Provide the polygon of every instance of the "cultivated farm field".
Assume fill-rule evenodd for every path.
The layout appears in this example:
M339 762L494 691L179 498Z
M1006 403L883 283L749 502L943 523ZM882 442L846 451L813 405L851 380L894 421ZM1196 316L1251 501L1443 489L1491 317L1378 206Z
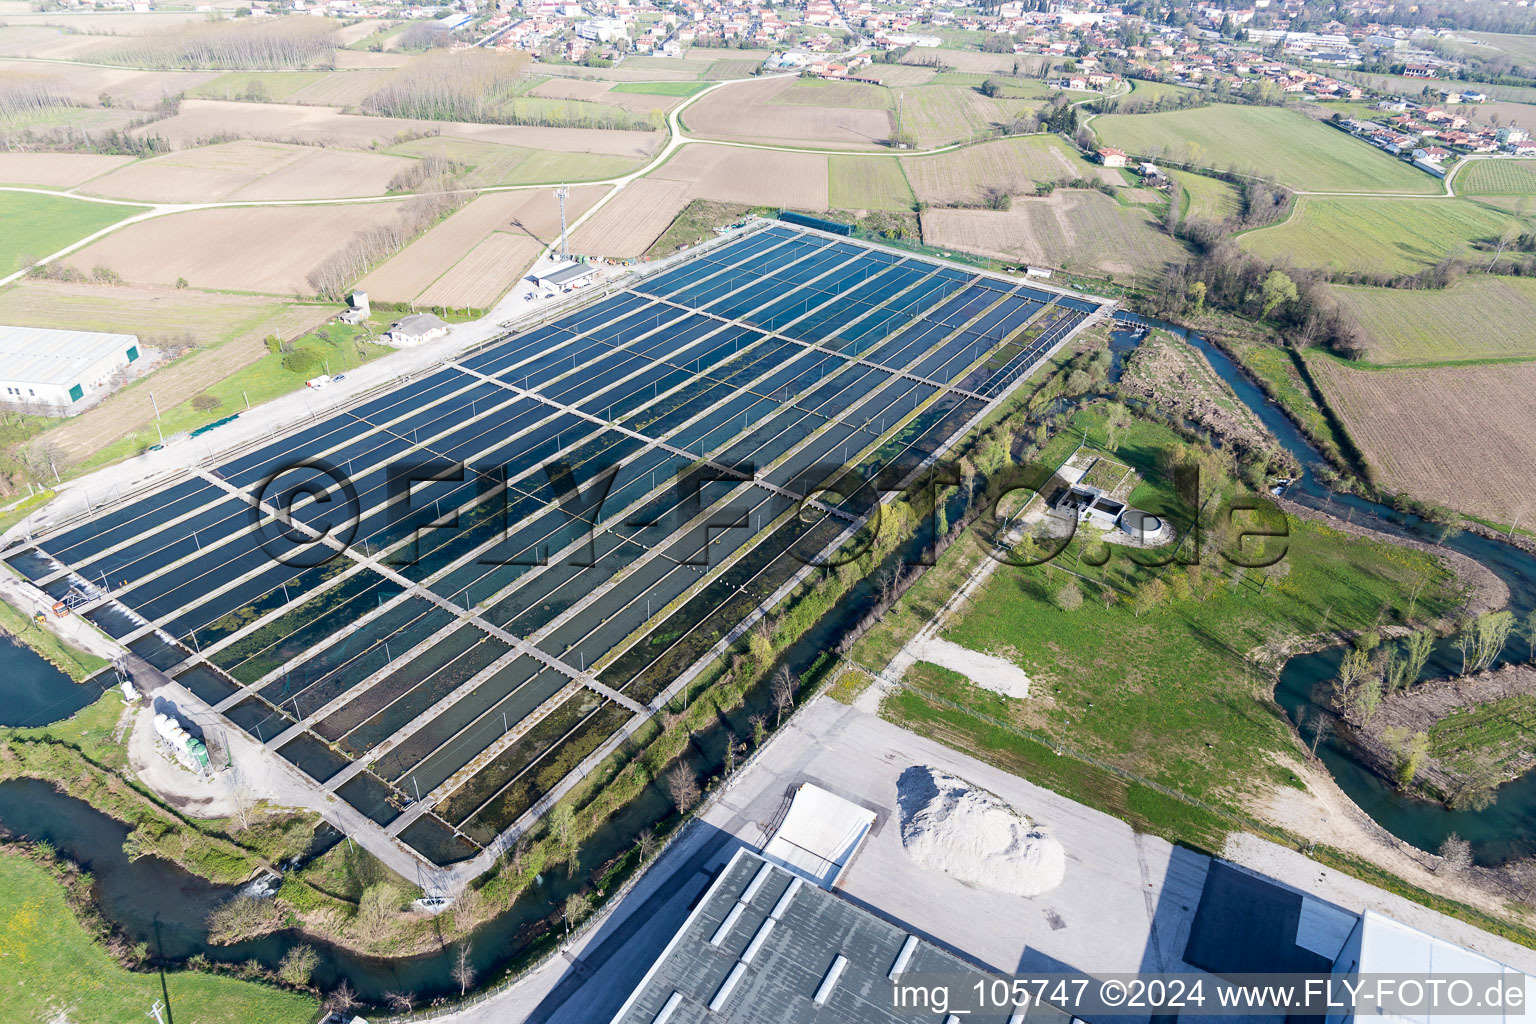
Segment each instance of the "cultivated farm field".
M892 128L891 112L881 107L867 105L852 107L835 105L840 94L834 90L828 94L833 103L810 106L805 97L821 95L819 90L796 89L798 78L772 78L733 86L703 96L685 111L682 118L688 130L700 136L736 141L763 141L801 145L834 144L845 147L879 148L890 135ZM871 85L859 87L874 93L883 92L883 88Z
M94 243L64 261L88 274L97 264L110 268L128 282L171 285L182 278L199 288L292 295L314 293L306 278L312 269L362 229L397 218L397 203L258 207L199 210L165 216L131 225Z
M921 66L932 65L966 73L989 74L994 73L1013 74L1017 68L1025 73L1034 73L1044 58L1036 56L1022 56L967 50L941 48L913 48L902 58L902 63Z
M1402 289L1338 286L1333 291L1342 308L1353 314L1367 335L1370 348L1369 362L1385 364L1536 356L1536 332L1500 326L1536 324L1536 279L1473 274L1444 289Z
M1467 195L1522 196L1536 195L1536 159L1486 159L1473 161L1457 174L1454 181L1457 193ZM1536 116L1536 108L1531 113Z
M1032 192L1038 182L1107 176L1117 184L1124 182L1108 170L1088 162L1053 134L995 140L940 154L901 158L902 167L917 199L935 206L973 204L981 202L987 187L996 187L1015 195Z
M828 158L817 154L764 151L725 147L689 145L683 148L649 177L692 182L690 197L750 205L777 206L810 210L828 209Z
M559 235L559 207L549 191L538 189L483 194L440 222L405 248L363 277L357 286L383 301L412 301L452 269L495 230L525 238L537 246L548 244ZM575 220L599 199L604 189L596 187L572 188L566 202L568 220ZM339 245L346 239L338 237L333 245Z
M1008 212L977 209L931 209L922 215L923 241L926 245L964 250L1005 259L1078 271L1127 275L1139 272L1160 272L1168 262L1186 255L1180 244L1162 232L1143 208L1123 206L1098 191L1058 189L1046 198L1017 198Z
M1033 111L1041 105L1038 99L1022 97L989 98L980 91L981 76L966 76L955 82L955 76L945 76L931 84L895 89L898 124L901 130L911 132L919 148L933 148L969 139L1007 124L1020 114Z
M345 114L331 108L293 104L186 100L179 114L138 130L164 136L178 149L197 144L200 139L229 136L365 149L388 146L403 133L447 136L566 153L585 152L638 158L651 154L661 141L657 132L481 124Z
M82 183L133 162L134 157L93 154L39 153L8 153L0 153L0 183L61 188L72 188Z
M409 158L365 152L242 140L196 148L136 162L90 183L86 191L97 195L157 202L300 199L383 195L394 175L413 165Z
M1094 119L1092 127L1102 142L1137 155L1163 156L1186 163L1256 173L1301 190L1427 193L1442 192L1440 181L1361 141L1298 112L1280 107L1214 105L1206 107L1147 114L1111 114Z
M1529 486L1529 469L1536 464L1536 407L1528 400L1536 386L1536 362L1393 370L1356 369L1330 357L1320 356L1307 360L1326 397L1385 486L1499 522L1508 522L1536 510Z
M616 90L612 83L574 78L552 78L538 84L527 94L539 98L591 102L625 109L633 113L645 115L653 110L668 111L683 99L686 93L662 94Z
M0 62L0 72L14 72L32 77L41 76L59 93L79 105L98 106L103 94L109 98L114 108L152 109L165 98L196 88L215 78L217 72L183 71L145 71L128 68L112 68L81 64L51 63L13 60Z
M913 208L913 195L897 159L881 157L833 156L829 160L829 206L838 209L894 210L907 211Z
M571 233L571 247L577 253L623 258L640 257L651 247L690 200L690 182L647 177L632 182L588 220Z
M1469 246L1475 240L1495 237L1513 219L1470 201L1455 199L1430 199L1299 196L1295 210L1284 223L1241 235L1241 246L1258 256L1295 265L1329 267L1340 270L1398 273L1417 271Z
M532 264L543 247L540 241L528 235L496 231L482 240L420 295L416 301L423 306L465 306L486 309L494 305L507 290L514 286Z

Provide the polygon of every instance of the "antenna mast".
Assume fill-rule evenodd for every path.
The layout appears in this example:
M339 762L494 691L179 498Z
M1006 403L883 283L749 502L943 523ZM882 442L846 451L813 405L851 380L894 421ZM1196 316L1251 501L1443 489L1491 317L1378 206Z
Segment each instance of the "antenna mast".
M564 259L569 259L567 240L565 201L569 191L565 185L561 185L554 193L559 202L561 229L561 237L560 256Z

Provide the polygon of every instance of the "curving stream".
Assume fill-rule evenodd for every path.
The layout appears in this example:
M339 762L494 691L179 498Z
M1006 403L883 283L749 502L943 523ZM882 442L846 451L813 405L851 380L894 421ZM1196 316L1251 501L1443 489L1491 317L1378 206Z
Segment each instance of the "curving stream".
M1482 811L1451 811L1440 804L1399 793L1391 783L1362 766L1347 743L1329 733L1318 747L1319 756L1348 797L1394 835L1424 850L1435 850L1452 831L1471 841L1476 860L1490 864L1536 853L1536 771L1500 787L1495 802ZM1288 499L1368 525L1384 533L1433 543L1439 536L1439 528L1418 517L1354 495L1332 492L1317 479L1310 467L1324 461L1320 453L1274 403L1250 381L1232 359L1201 336L1171 324L1129 314L1117 314L1117 320L1165 329L1185 339L1205 355L1217 372L1303 466L1302 475L1284 492ZM1511 597L1507 608L1522 616L1536 606L1536 557L1512 545L1463 532L1442 545L1480 561L1508 585ZM1283 666L1274 696L1295 725L1314 709L1329 710L1324 688L1336 675L1344 649L1337 647L1293 657ZM1443 640L1423 672L1423 678L1445 677L1459 667L1460 657ZM1522 637L1507 646L1502 660L1523 660L1525 642Z
M92 869L103 914L130 937L150 943L151 952L170 962L201 953L213 960L233 963L253 959L273 968L293 944L309 941L321 955L314 982L326 990L346 978L364 1001L379 1002L390 991L411 991L423 1000L458 992L450 977L453 950L390 960L365 957L284 931L228 948L208 945L206 912L233 893L233 887L217 886L154 857L130 861L122 851L126 827L39 781L0 782L0 825L14 835L51 841L61 852ZM1432 850L1453 830L1471 841L1476 857L1487 864L1536 853L1536 771L1500 788L1495 803L1481 812L1452 812L1437 804L1405 796L1357 763L1347 745L1329 735L1318 752L1345 793L1390 832L1419 847ZM481 982L491 983L526 950L568 894L629 848L636 830L665 816L670 801L657 786L585 844L574 877L559 869L545 874L509 908L473 934L473 955ZM1203 353L1218 373L1305 468L1286 495L1302 504L1353 517L1387 533L1434 541L1438 531L1418 518L1355 496L1332 493L1317 480L1309 466L1323 461L1318 451L1227 355L1198 335L1170 323L1122 313L1115 318L1123 324L1160 328L1177 334ZM77 686L27 649L0 649L6 667L0 724L37 725L65 718L100 695L99 685ZM1512 610L1522 614L1536 605L1536 558L1513 546L1463 533L1445 544L1485 564L1510 586ZM1341 648L1294 656L1283 668L1274 697L1296 723L1317 704L1320 688L1336 674ZM842 599L836 610L787 651L787 661L804 676L870 601L868 582ZM767 709L767 694L757 693L713 729L696 737L697 764L719 764L727 728L745 735L749 715ZM1115 367L1140 339L1134 329L1114 331ZM1425 675L1444 674L1453 665L1443 644ZM340 838L324 827L314 853Z

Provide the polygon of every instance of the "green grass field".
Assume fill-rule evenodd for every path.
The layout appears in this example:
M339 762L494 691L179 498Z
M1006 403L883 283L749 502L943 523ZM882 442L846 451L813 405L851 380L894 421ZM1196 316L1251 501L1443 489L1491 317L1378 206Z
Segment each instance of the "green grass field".
M1512 218L1466 200L1301 196L1291 216L1281 224L1243 234L1240 245L1257 256L1301 266L1330 267L1334 269L1393 273L1414 272L1460 251L1468 250L1472 241L1495 237Z
M1158 156L1196 165L1260 174L1300 190L1435 193L1442 191L1439 181L1367 144L1291 109L1275 107L1215 105L1200 108L1149 114L1105 115L1094 120L1091 125L1102 142L1135 154Z
M143 211L145 207L90 202L45 195L9 192L0 194L0 223L5 227L0 233L0 277L22 269L31 263L120 220Z
M1156 82L1140 79L1129 79L1128 82L1132 89L1127 100L1132 103L1149 100L1154 101L1167 96L1176 96L1193 93L1197 91L1188 87L1167 83Z
M285 71L281 72L230 72L189 90L189 95L198 98L236 100L245 98L253 89L257 91L257 98L267 101L283 101L303 88L320 82L332 73L324 71Z
M690 96L708 87L709 83L701 82L634 82L616 84L610 88L611 92L685 97Z
M19 856L0 856L0 985L7 995L0 1007L2 1024L35 1024L42 1021L138 1021L152 1003L163 998L159 974L135 973L120 968L77 922L66 902L63 888L43 867ZM318 1013L318 1003L312 997L229 978L181 971L164 975L174 1018L204 1024L308 1024Z
M1458 194L1470 195L1517 196L1536 195L1536 160L1524 159L1482 160L1473 161L1454 177L1454 185Z
M1179 171L1171 174L1185 194L1183 216L1192 218L1219 222L1235 216L1240 212L1240 202L1236 187L1221 180L1193 173Z
M1454 768L1476 771L1486 753L1493 753L1496 764L1517 760L1530 748L1532 735L1536 735L1536 695L1520 694L1469 709L1459 709L1450 716L1437 722L1429 728L1430 755Z
M1231 351L1248 372L1259 379L1274 395L1278 404L1290 415L1302 424L1304 430L1312 439L1337 446L1339 439L1327 418L1314 400L1289 351L1272 344L1234 339L1230 345Z
M1356 317L1370 341L1370 362L1394 365L1536 356L1536 334L1527 330L1490 329L1490 325L1536 323L1536 279L1473 274L1446 288L1418 290L1341 286L1334 289L1341 307Z
M931 148L958 141L965 141L1010 122L1022 113L1032 112L1042 105L1042 98L1028 95L1028 91L1010 92L999 98L987 97L978 90L987 75L940 75L928 84L894 89L898 126L912 134L920 148ZM939 79L952 78L959 84L946 84Z
M839 209L911 210L914 205L913 195L898 161L894 159L878 157L834 156L829 159L829 200L832 207Z

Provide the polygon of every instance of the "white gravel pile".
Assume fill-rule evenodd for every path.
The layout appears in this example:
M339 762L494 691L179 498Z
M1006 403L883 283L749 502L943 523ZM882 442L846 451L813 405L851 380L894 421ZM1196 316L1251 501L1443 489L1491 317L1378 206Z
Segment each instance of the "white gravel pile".
M1056 888L1064 878L1065 850L1055 838L993 794L949 773L923 765L907 769L897 782L902 841L907 854L921 867L942 872L956 879L1010 895L1034 896Z

